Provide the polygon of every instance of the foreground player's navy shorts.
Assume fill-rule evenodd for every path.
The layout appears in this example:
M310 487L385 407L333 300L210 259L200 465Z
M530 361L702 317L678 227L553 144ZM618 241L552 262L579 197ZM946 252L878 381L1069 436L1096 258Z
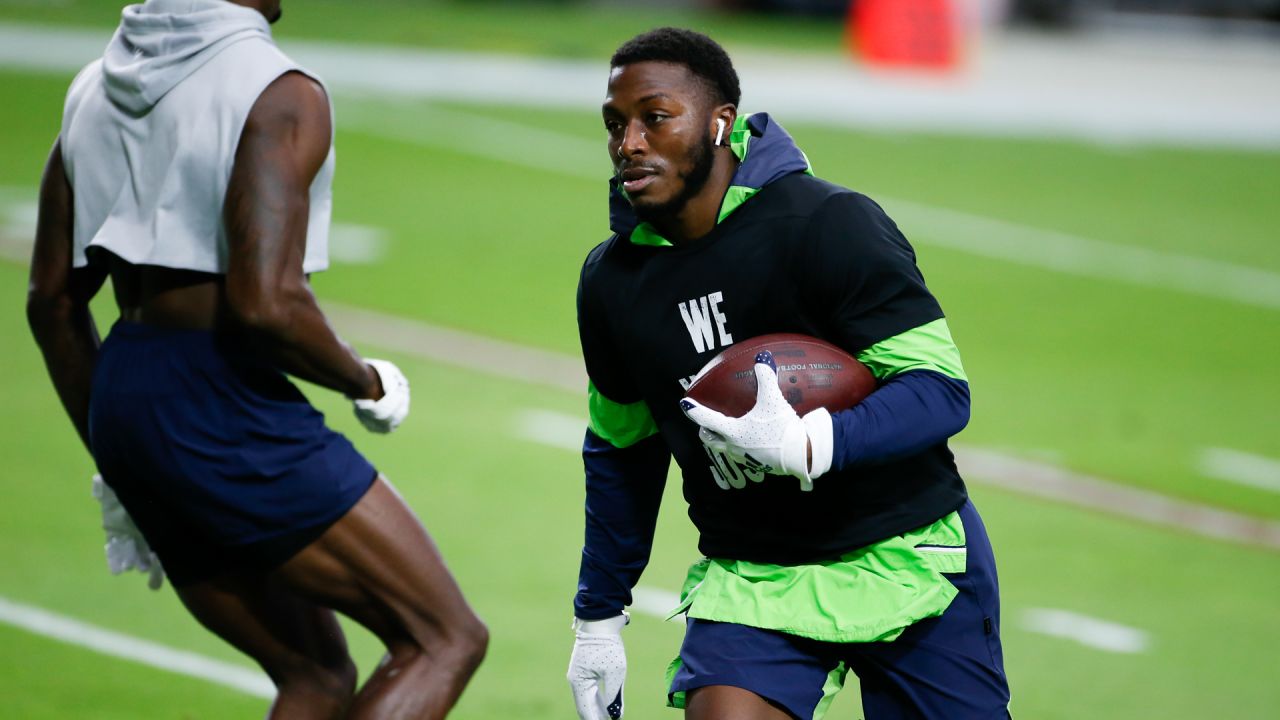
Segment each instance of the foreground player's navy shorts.
M285 562L343 516L370 488L377 472L345 437L326 428L322 416L287 378L265 360L209 331L168 329L117 321L101 348L93 377L90 407L90 443L97 466L143 533L175 587L212 578L232 570L269 569Z
M675 673L669 693L686 692L702 687L724 684L749 690L797 718L808 720L821 713L847 668L859 678L866 720L1007 720L1009 696L999 635L999 598L994 559L985 528L973 505L968 502L959 511L966 534L967 564L965 573L945 575L959 591L943 615L918 621L892 642L829 643L737 624L690 619L680 654L682 665Z

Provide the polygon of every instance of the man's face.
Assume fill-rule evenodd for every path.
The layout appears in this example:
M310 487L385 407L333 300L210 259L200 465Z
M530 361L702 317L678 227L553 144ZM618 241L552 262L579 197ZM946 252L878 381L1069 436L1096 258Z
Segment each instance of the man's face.
M608 150L618 178L638 216L645 219L676 214L703 189L712 168L711 105L701 81L683 65L666 62L641 62L613 68L602 113L608 136Z

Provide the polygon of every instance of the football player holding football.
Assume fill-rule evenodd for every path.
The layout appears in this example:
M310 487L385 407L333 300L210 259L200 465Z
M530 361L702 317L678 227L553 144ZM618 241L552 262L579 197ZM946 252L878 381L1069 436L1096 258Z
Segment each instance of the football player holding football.
M686 615L686 637L668 672L668 703L692 718L820 718L850 671L858 675L867 720L891 718L1008 718L1009 691L1003 667L996 572L990 544L946 443L969 421L969 386L944 315L917 268L913 249L887 214L868 197L814 177L807 158L770 115L739 113L739 79L725 50L704 34L663 27L630 39L613 55L602 115L615 172L610 187L611 236L589 253L581 273L577 302L581 344L588 372L590 421L583 448L586 476L585 539L574 606L576 641L568 673L579 715L586 720L621 717L626 664L622 636L633 589L647 563L670 459L676 458L703 558L690 568L676 613ZM781 332L815 336L848 351L873 371L878 388L854 408L834 413L819 409L800 417L781 397L770 355L755 365L760 398L747 415L734 419L683 397L686 389L706 362L736 341Z

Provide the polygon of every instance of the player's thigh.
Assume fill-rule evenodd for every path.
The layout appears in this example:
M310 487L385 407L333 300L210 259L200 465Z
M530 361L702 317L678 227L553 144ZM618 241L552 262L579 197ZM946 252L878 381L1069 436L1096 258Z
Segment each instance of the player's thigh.
M684 694L687 717L702 720L714 718L745 718L769 720L793 717L808 719L819 716L843 681L843 667L835 655L835 647L784 633L736 624L689 619L684 640L669 690L672 695Z
M359 621L388 643L408 637L425 647L435 641L484 631L425 528L387 481L380 475L362 499L317 539L277 569L276 574L292 588Z
M348 653L346 639L333 612L296 594L265 573L228 574L213 580L191 583L175 590L188 610L202 625L257 661L278 686L298 679L326 686L334 693L349 693L355 684L355 668Z
M792 720L795 716L773 704L754 692L733 686L721 685L701 687L691 691L687 696L685 718L689 720Z

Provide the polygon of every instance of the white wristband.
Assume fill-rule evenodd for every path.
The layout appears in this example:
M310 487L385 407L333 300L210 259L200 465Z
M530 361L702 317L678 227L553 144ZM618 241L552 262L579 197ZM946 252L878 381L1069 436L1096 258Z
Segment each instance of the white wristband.
M810 479L816 479L830 470L832 465L834 445L832 420L829 412L824 408L819 408L806 414L803 419L811 450L811 458L809 475Z

